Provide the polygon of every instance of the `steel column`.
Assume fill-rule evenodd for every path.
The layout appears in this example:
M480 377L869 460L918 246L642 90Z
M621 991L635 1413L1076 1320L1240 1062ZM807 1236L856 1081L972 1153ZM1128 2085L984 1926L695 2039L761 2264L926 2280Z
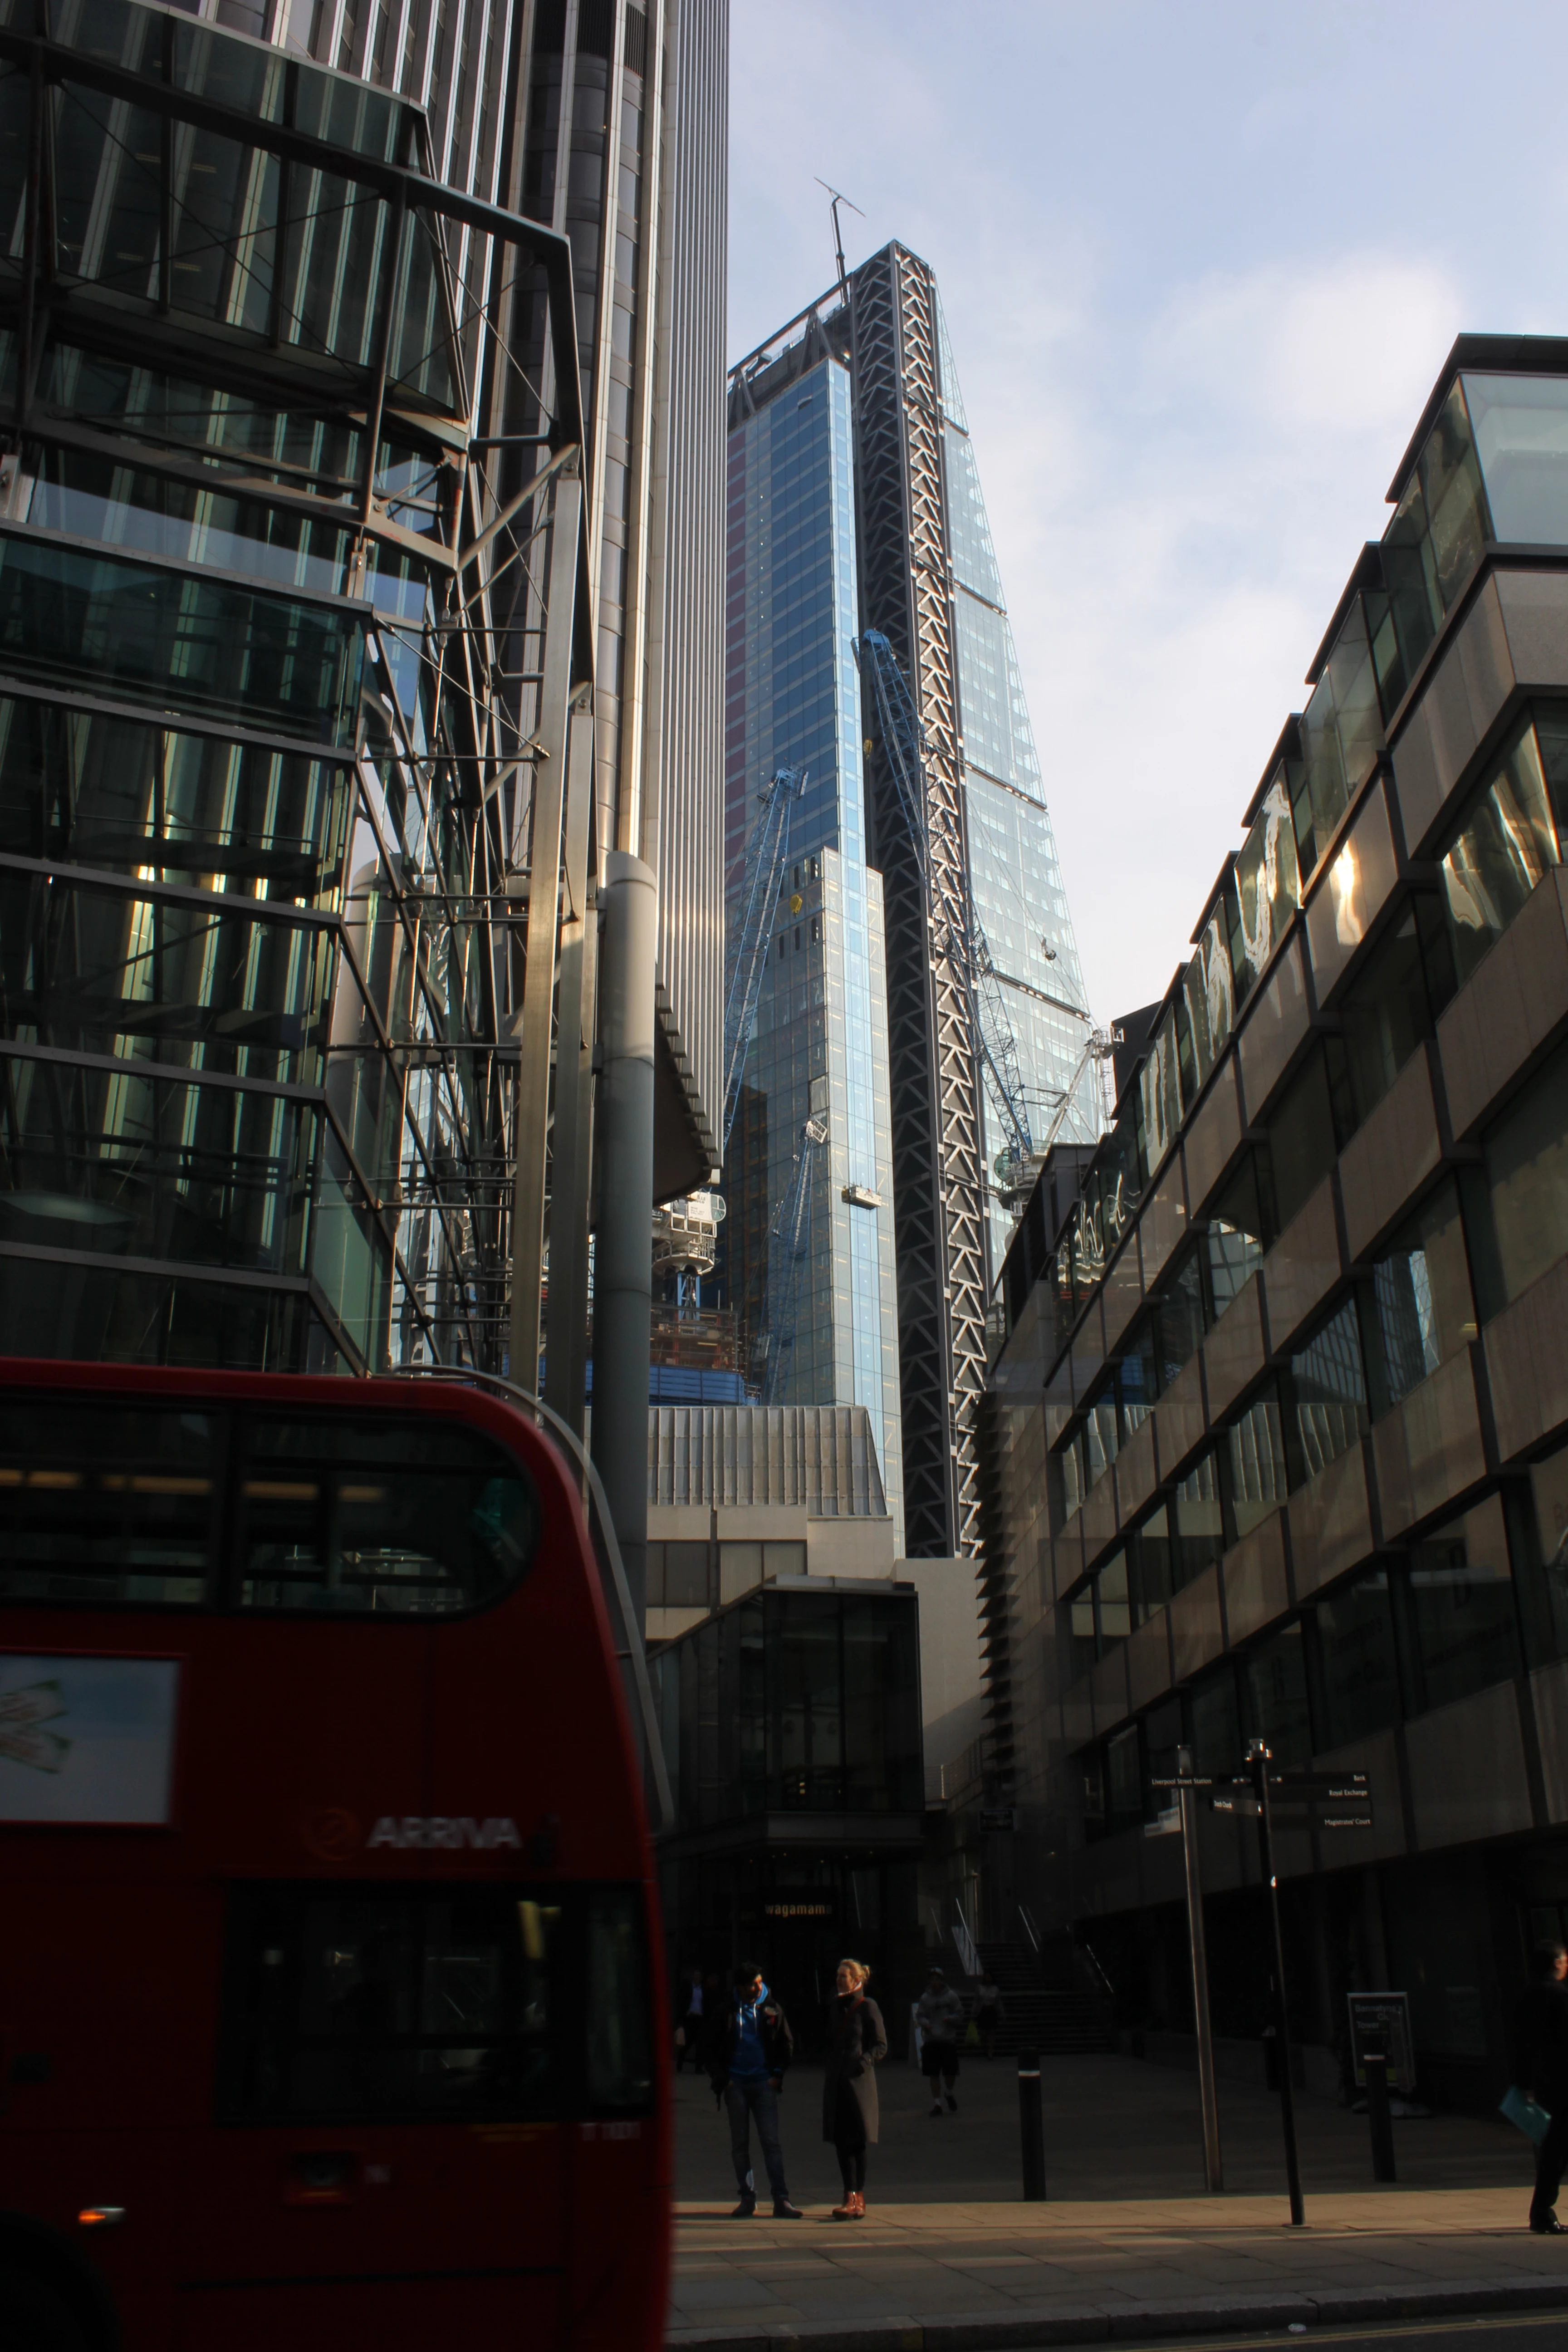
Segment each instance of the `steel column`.
M545 1400L580 1436L584 1425L588 1302L588 1198L592 1149L597 910L591 878L594 727L592 708L580 698L571 720L563 853L564 895L562 914L553 1105Z
M574 598L582 509L582 478L574 467L555 477L545 579L546 627L532 802L526 955L514 1114L515 1178L511 1239L510 1377L526 1388L537 1387L540 1339L562 849L572 682Z

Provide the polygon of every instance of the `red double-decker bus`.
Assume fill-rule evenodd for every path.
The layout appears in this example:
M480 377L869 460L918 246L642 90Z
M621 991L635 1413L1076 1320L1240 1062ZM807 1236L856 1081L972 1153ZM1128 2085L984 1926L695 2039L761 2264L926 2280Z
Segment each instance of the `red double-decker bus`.
M669 2091L652 1869L637 1766L587 1528L561 1455L529 1418L472 1386L141 1370L0 1360L0 2338L8 2352L338 2352L467 2341L624 2351L662 2340L670 2222Z

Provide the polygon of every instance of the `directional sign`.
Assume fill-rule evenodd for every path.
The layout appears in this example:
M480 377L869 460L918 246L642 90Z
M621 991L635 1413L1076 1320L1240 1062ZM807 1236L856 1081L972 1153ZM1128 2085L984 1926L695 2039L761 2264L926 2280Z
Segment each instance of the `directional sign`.
M1269 1811L1285 1826L1302 1823L1321 1829L1364 1828L1373 1826L1373 1801L1367 1776L1360 1773L1330 1778L1302 1774L1269 1775L1268 1785ZM1214 1811L1234 1817L1257 1819L1261 1806L1253 1780L1238 1779L1213 1785L1209 1802Z

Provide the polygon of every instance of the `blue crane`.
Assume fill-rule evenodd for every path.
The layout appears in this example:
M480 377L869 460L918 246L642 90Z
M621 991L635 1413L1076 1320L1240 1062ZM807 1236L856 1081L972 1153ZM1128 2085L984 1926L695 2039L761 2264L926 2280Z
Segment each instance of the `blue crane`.
M771 1223L767 1301L761 1349L762 1401L765 1405L775 1403L795 1340L802 1276L810 1255L813 1193L812 1172L816 1151L826 1141L828 1130L826 1118L813 1115L803 1126L791 1181Z
M747 847L739 904L726 955L724 1028L724 1084L721 1155L726 1154L738 1106L745 1061L754 1029L776 904L787 863L792 803L804 796L809 772L781 766L759 795L763 810Z
M1034 1154L1018 1045L973 898L967 869L963 872L962 922L952 927L947 945L969 1005L972 1031L989 1087L1008 1135L997 1173L1016 1183ZM862 673L868 672L879 729L919 866L929 917L934 922L921 761L926 748L924 733L907 682L883 634L867 629L858 643ZM942 943L933 938L933 950L940 953Z

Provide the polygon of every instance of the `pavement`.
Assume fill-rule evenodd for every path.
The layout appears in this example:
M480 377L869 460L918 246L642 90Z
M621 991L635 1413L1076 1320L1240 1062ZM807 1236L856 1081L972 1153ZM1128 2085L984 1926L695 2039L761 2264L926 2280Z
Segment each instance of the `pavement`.
M1535 2238L1524 2226L1533 2163L1529 2143L1500 2120L1445 2116L1395 2121L1396 2184L1373 2182L1367 2119L1300 2093L1296 2109L1307 2226L1289 2227L1278 2097L1228 2082L1219 2091L1226 2192L1205 2194L1195 2075L1176 2068L1112 2055L1047 2059L1041 2067L1048 2201L1026 2205L1020 2190L1017 2082L1012 2063L964 2058L957 2116L930 2119L923 2082L895 2062L881 2070L881 2143L869 2155L865 2222L833 2223L839 2189L833 2150L820 2140L820 2074L802 2066L789 2076L780 2118L791 2192L807 2218L773 2222L765 2193L758 2218L733 2221L727 2128L705 2084L678 2077L678 2237L668 2344L716 2352L797 2345L813 2352L978 2352L978 2347L1091 2344L1261 2329L1279 2332L1568 2307L1568 2239Z

